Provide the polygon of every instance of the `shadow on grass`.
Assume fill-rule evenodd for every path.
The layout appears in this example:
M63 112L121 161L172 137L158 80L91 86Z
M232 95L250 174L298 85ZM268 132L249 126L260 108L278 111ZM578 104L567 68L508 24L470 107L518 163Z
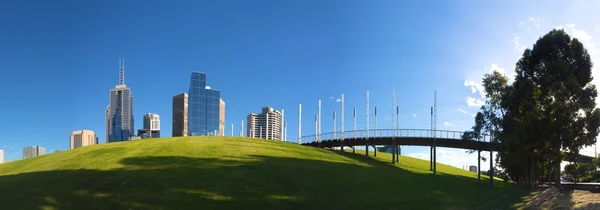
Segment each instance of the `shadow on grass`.
M132 157L119 160L123 167L112 170L59 170L0 176L0 198L1 208L12 209L210 209L469 209L496 196L504 191L504 187L498 186L493 190L489 189L488 185L471 178L442 174L435 175L413 173L368 157L339 152L344 156L364 163L370 167L344 163L255 155L241 156L237 159L195 158L176 156L148 157Z

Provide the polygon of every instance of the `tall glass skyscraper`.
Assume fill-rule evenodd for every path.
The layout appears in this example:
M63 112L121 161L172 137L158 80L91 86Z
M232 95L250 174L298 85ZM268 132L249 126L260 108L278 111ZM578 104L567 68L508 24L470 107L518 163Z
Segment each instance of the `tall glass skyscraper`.
M199 72L192 72L190 86L188 95L188 136L216 136L220 135L219 123L220 111L220 90L213 90L208 86L206 84L206 74Z
M120 65L119 84L114 88L110 90L110 103L107 109L107 126L108 142L114 142L127 141L132 136L134 136L134 122L132 106L132 98L131 90L124 83L124 61L121 61Z

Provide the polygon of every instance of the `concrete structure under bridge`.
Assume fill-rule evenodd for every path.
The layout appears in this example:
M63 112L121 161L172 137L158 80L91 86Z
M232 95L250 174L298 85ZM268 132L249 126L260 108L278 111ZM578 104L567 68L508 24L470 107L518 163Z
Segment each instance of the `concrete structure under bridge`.
M500 144L495 142L491 142L489 136L485 136L479 141L462 140L463 131L432 130L428 129L378 129L376 130L353 130L310 135L301 137L301 144L304 145L325 148L335 148L339 147L342 151L344 147L351 147L355 153L355 146L365 146L366 150L364 155L369 156L369 148L373 147L375 156L377 156L377 151L376 146L384 146L392 149L392 163L394 164L399 161L400 150L399 146L403 145L414 146L430 146L430 170L436 175L436 147L443 147L473 150L478 151L478 157L481 156L481 151L490 151L489 163L492 174L490 177L490 186L493 186L493 153L491 153L499 150ZM575 159L579 162L591 162L595 154L581 154ZM480 168L480 159L478 158L478 168ZM570 159L564 160L573 162L576 160ZM480 172L478 176L480 179Z

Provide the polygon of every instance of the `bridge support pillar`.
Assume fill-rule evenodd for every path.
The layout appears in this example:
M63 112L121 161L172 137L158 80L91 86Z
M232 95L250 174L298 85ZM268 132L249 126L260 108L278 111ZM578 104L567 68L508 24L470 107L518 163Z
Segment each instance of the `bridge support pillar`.
M494 189L493 188L493 179L494 175L493 162L493 153L494 152L490 151L490 167L489 171L490 179L490 188Z
M430 147L430 171L433 171L433 147Z
M399 156L401 155L400 146L396 145L395 147L397 152L396 153L396 163L399 163Z
M376 145L373 145L374 155L376 158L377 156L377 150Z
M369 155L369 141L368 136L365 143L366 154L365 152L365 154L368 158Z
M437 170L436 165L437 167L436 156L436 149L437 149L435 145L435 141L434 143L433 152L433 174L436 175Z
M396 164L395 158L396 154L396 152L394 146L395 145L391 145L391 147L390 147L392 150L392 164Z
M478 176L478 180L481 180L481 176L480 178L481 172L480 162L481 158L481 150L478 150L477 160L478 164L477 169Z

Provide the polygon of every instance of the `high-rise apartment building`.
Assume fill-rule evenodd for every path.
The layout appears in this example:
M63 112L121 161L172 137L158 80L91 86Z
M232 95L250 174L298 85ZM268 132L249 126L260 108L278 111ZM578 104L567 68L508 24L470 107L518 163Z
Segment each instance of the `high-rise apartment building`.
M188 136L188 93L183 93L173 97L172 130L172 137Z
M220 117L220 91L211 89L210 86L206 86L206 74L199 72L192 72L189 91L188 112L188 136L218 136L220 131L219 127L220 123L219 121Z
M23 159L36 157L38 156L45 155L46 151L47 150L43 147L39 146L28 146L30 147L25 147L23 150Z
M219 114L219 132L220 136L224 136L225 134L225 103L223 99L220 99Z
M0 164L4 163L4 151L2 150L0 150Z
M78 131L73 131L70 137L70 149L73 149L90 145L98 144L98 139L96 136L95 132L94 132L90 130L76 130Z
M282 140L282 113L268 106L263 108L261 114L252 113L248 115L247 120L247 136L254 138L259 138L275 140Z
M110 102L108 110L107 109L109 115L107 124L108 142L113 142L126 141L132 136L134 136L134 122L132 101L133 99L131 91L124 83L124 61L120 62L119 80L119 84L114 88L110 90Z
M139 129L138 131L138 135L142 138L159 138L160 136L160 119L159 115L151 113L146 114L148 115L144 115L143 120L143 129Z

